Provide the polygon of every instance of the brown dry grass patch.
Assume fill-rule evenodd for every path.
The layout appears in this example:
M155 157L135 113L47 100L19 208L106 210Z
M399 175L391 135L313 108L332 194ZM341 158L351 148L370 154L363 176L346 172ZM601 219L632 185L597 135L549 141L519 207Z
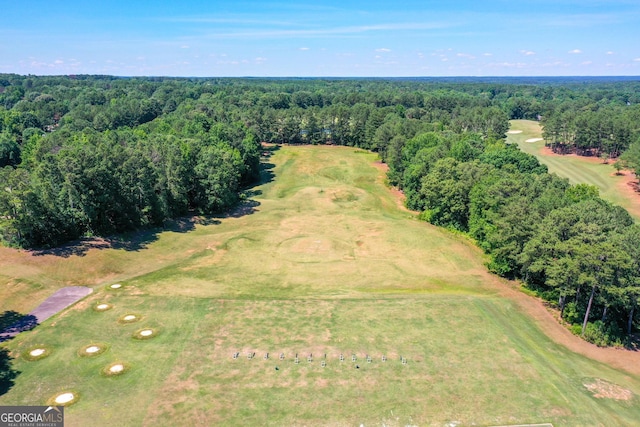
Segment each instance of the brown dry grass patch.
M583 384L594 396L596 398L605 398L610 399L627 401L633 399L633 393L629 390L623 388L615 384L610 383L601 379L597 379L593 382Z

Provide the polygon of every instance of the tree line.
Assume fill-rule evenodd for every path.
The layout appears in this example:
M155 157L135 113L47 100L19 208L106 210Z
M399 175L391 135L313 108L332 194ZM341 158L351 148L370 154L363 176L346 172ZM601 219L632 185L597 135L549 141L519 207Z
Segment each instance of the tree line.
M603 107L592 105L576 109L573 104L560 104L556 109L542 120L543 133L546 143L555 152L563 154L570 153L587 156L605 156L609 158L616 158L630 147L640 134L640 129L638 125L640 118L640 104L617 106L608 105Z
M586 184L570 185L567 180L552 174L532 156L522 152L515 146L505 144L502 139L486 138L473 133L426 132L400 143L387 154L390 181L404 190L408 207L421 212L420 217L430 223L459 231L473 238L489 257L488 267L491 271L504 277L521 279L528 288L559 307L561 317L571 324L574 332L599 345L623 344L633 331L640 290L640 228L623 208L610 204L599 197L597 188Z
M600 199L594 186L576 185L551 174L533 157L504 142L510 119L542 120L547 141L563 153L571 143L585 152L607 152L614 156L623 152L632 166L635 152L640 166L640 142L637 126L640 83L636 82L513 79L509 80L359 79L231 79L119 78L104 76L47 77L0 75L0 237L5 244L23 247L50 247L85 236L102 236L161 224L168 219L194 212L208 214L227 210L240 200L242 188L259 178L260 142L347 145L375 151L389 166L388 181L405 191L408 208L420 211L422 219L470 235L489 256L489 269L502 276L521 279L532 290L558 305L562 317L589 340L601 344L620 343L633 331L640 288L640 231L625 211Z

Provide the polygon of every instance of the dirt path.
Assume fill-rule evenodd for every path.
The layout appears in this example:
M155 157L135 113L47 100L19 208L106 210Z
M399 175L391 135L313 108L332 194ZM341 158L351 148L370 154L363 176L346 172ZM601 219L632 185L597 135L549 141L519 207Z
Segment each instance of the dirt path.
M395 200L397 206L400 210L414 214L419 214L419 212L408 209L405 205L405 196L403 192L397 188L389 186L386 184L383 186L387 187L390 192ZM380 182L384 183L389 169L389 166L381 161L377 161L371 164L380 171L383 173L380 176Z
M496 280L503 282L500 287L503 295L517 303L527 314L533 318L546 335L556 342L577 353L635 375L640 375L640 352L626 349L602 348L587 342L571 333L567 328L560 323L554 311L548 308L538 299L525 294L514 288L515 284L496 278Z
M635 375L640 375L640 352L626 349L602 348L587 342L571 333L568 329L559 322L556 312L546 307L540 299L528 295L517 289L518 283L502 279L485 271L490 283L496 287L501 295L517 303L520 308L531 317L547 336L557 343L563 345L572 351L582 355ZM390 189L402 209L407 210L404 206L404 195L401 191ZM387 166L377 162L373 165L386 173ZM480 251L475 246L473 250Z
M93 292L92 288L80 286L75 286L71 287L66 287L58 290L25 317L29 320L29 326L21 327L21 325L15 325L7 328L8 332L0 334L0 342L4 341L13 337L24 330L28 330L35 326L35 322L40 323L78 301Z

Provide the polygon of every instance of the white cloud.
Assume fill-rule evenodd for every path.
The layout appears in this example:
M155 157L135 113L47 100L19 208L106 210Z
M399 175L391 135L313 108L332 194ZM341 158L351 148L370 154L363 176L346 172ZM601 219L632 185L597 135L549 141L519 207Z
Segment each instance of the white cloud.
M590 61L585 61L580 64L586 66L586 65L590 65L594 62Z
M187 45L183 45L179 47L182 49L188 49L191 47Z
M580 54L583 52L579 49L575 49L568 52L570 54Z
M307 47L302 47L298 49L302 51L307 51L311 49Z
M475 59L475 56L471 55L472 54L462 53L457 53L456 56L458 57L470 59Z
M376 32L414 31L418 30L431 31L440 30L451 27L452 24L445 22L420 23L408 22L403 23L398 23L354 26L338 27L332 27L313 29L263 29L263 26L257 27L253 29L250 28L244 31L240 31L212 32L200 37L209 38L281 38L302 37L313 38L333 36L338 37L357 34Z
M531 56L536 54L535 52L527 50L521 50L520 53L526 56Z
M391 49L385 48L379 48L374 51L378 52L391 52Z
M608 51L607 50L606 55L614 55L614 52L612 51Z
M632 61L636 62L640 62L640 56L639 58L636 58Z
M488 57L490 57L494 55L491 53L483 53L483 56Z
M516 68L521 68L525 66L527 64L521 63L501 62L502 63L497 63L491 64L491 66L504 67L511 68L518 67Z

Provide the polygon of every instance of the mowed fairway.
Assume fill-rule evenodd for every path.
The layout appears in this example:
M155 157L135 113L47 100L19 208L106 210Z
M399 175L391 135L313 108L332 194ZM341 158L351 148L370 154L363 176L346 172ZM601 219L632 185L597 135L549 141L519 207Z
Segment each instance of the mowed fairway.
M640 221L640 195L632 190L628 183L635 179L631 171L623 171L621 175L616 175L611 162L604 164L600 158L584 157L573 155L558 155L545 148L545 143L542 139L542 130L538 122L525 120L512 120L510 130L523 132L515 134L508 134L507 141L518 145L521 150L537 157L541 163L547 165L549 172L568 179L573 184L585 183L596 186L600 191L600 196L605 199L628 210L636 219ZM526 142L534 139L539 140L534 142Z
M134 249L91 249L81 256L39 258L3 249L13 259L3 293L23 312L38 304L15 289L38 289L41 296L67 284L93 285L95 292L83 301L8 343L21 376L8 394L0 397L0 405L43 405L60 392L76 392L79 400L65 410L67 426L275 425L500 425L550 422L557 426L636 425L640 417L640 378L572 353L551 340L501 290L506 285L486 272L480 252L462 238L413 219L414 215L401 209L392 193L383 184L384 172L374 164L375 155L347 147L281 147L267 162L275 178L253 189L250 206L236 215L181 230L159 233ZM35 362L24 357L33 348L47 348L51 355ZM127 368L121 375L105 375L104 369L117 362ZM107 350L90 357L80 351L93 343ZM149 339L136 339L132 336L147 327L155 332ZM94 309L99 304L110 304L112 308L101 312ZM598 386L599 398L584 385ZM124 322L124 315L136 315L136 321ZM123 287L111 289L116 280Z

